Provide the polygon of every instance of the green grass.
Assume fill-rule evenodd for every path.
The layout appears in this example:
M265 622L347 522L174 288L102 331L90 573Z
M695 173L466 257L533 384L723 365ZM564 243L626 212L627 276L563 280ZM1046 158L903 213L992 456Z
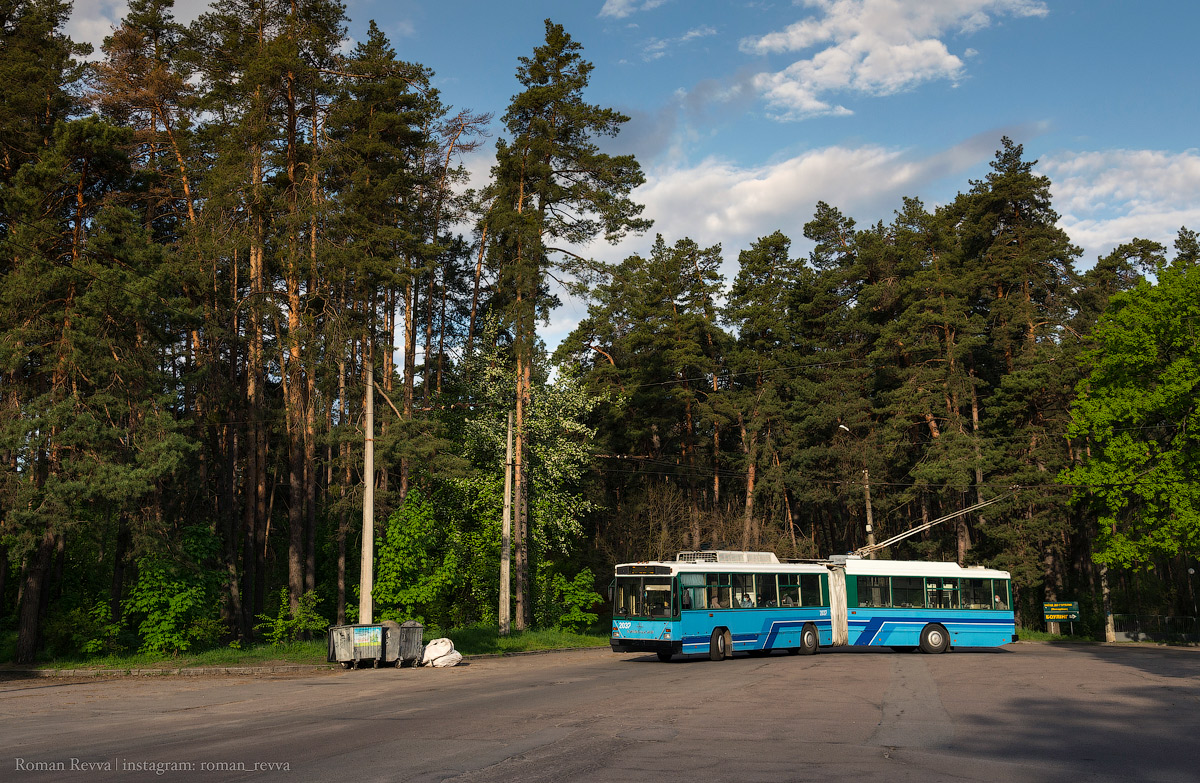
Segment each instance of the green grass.
M282 665L317 665L326 663L327 643L323 637L312 641L298 642L284 646L256 645L238 649L227 647L177 655L138 653L98 656L77 655L38 660L37 667L52 669L109 669L113 670L224 667L248 667ZM443 630L425 628L424 642L443 636L452 639L456 649L464 655L496 654L583 647L603 647L608 645L608 637L595 634L579 634L556 630L539 630L513 633L506 637L499 636L497 627L475 626L470 628ZM0 653L6 653L0 660L0 671L9 667L15 650L15 632L0 633Z
M61 669L73 669L77 668L127 670L131 669L262 666L273 665L300 665L325 663L327 646L325 638L311 641L297 642L284 646L256 645L240 649L225 647L177 655L146 653L114 654L99 656L80 655L41 659L37 663L38 668Z
M500 636L496 626L475 626L467 628L443 631L442 635L454 642L455 649L465 655L495 654L582 647L606 647L609 643L608 635L580 634L559 630L536 630L512 633L506 637ZM433 638L427 631L425 642Z
M1028 629L1020 629L1017 633L1019 640L1032 641L1043 641L1092 642L1097 641L1092 637L1087 635L1053 634L1044 631Z

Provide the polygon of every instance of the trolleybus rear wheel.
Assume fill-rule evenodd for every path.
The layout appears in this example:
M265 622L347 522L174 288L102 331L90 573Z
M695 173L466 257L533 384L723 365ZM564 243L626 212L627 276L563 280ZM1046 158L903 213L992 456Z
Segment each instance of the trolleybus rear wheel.
M931 654L943 653L949 648L949 636L944 627L938 624L928 624L922 631L920 641L920 648L923 652Z
M672 654L669 650L656 650L658 659L663 662L669 662L672 658Z
M710 638L710 652L709 650L710 659L714 661L722 661L727 655L725 631L723 628L716 628L713 632Z
M819 636L815 627L811 624L807 624L802 628L801 639L801 646L800 651L807 655L815 654L819 649Z

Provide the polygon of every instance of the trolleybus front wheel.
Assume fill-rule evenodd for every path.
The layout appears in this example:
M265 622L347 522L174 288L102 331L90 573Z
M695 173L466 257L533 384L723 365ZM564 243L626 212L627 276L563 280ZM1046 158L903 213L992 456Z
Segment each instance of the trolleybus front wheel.
M800 651L807 655L811 655L817 653L819 649L819 636L815 627L811 624L806 624L802 630Z
M944 627L938 624L928 624L922 631L920 641L920 648L922 652L933 654L945 652L949 646L949 636Z
M717 661L721 661L727 656L726 633L723 628L716 628L713 632L710 638L710 660Z
M663 662L669 662L672 658L672 652L665 650L660 649L656 651L658 659Z

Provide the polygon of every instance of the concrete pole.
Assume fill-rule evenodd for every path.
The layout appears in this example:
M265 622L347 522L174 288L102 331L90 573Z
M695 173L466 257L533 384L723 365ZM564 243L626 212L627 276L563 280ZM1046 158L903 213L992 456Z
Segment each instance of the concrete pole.
M500 573L500 585L498 614L500 635L507 636L510 632L510 605L511 601L510 582L511 552L511 533L513 465L513 412L509 411L508 418L503 510Z
M366 391L365 429L364 452L364 482L362 539L360 569L359 624L369 624L373 623L373 551L374 543L373 498L374 473L373 458L373 380L368 380Z
M1105 624L1104 629L1106 642L1111 643L1116 643L1115 624L1112 609L1110 592L1107 574L1108 570L1106 565L1100 565L1100 577L1102 596L1102 607L1104 614Z

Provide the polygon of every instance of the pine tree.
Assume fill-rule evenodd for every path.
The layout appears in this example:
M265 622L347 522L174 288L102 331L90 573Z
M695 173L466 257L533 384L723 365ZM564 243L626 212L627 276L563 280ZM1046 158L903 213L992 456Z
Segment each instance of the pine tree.
M785 485L779 451L789 451L794 436L786 416L788 391L786 378L800 358L794 354L788 320L788 298L801 276L801 263L789 257L790 240L779 231L758 240L739 255L739 272L733 283L724 312L724 319L737 334L737 344L728 361L733 379L729 402L738 426L746 480L741 548L748 549L761 547L762 528L755 515L755 494L765 494L758 485L760 470L768 473L776 503L781 504L791 544L795 547L795 527L790 496Z
M633 156L613 156L600 151L595 139L614 135L628 118L613 110L587 104L582 99L593 65L581 58L582 47L559 26L546 19L546 44L535 48L532 58L520 57L517 78L524 90L514 97L504 117L510 140L497 143L497 162L493 172L493 205L488 220L502 255L502 285L512 292L511 308L517 366L515 472L517 630L527 628L532 618L528 555L529 548L527 456L525 414L530 398L537 320L547 302L542 291L548 273L559 272L585 280L595 267L568 246L580 246L600 235L614 242L631 230L646 230L650 222L639 217L642 208L629 199L629 192L644 180Z
M23 164L35 161L48 145L57 122L74 114L80 107L75 91L83 74L83 64L75 59L91 53L91 45L74 43L62 32L72 7L66 0L0 0L0 78L5 87L0 93L0 184L6 184Z
M606 497L632 515L659 496L662 475L666 473L687 509L674 521L681 529L660 529L657 539L699 548L703 535L718 536L716 529L703 530L703 519L715 513L720 487L719 421L714 409L714 393L729 338L716 323L716 301L722 287L720 246L702 248L686 237L669 246L659 235L647 258L634 255L612 269L609 281L597 287L587 316L563 342L555 357L581 369L592 387L607 394L611 403L603 407L602 450L611 455L636 455L645 459L609 464L611 481L605 479ZM646 557L648 553L618 548L630 557Z
M140 517L143 524L170 516L147 500L161 479L176 469L191 446L176 435L158 357L166 342L165 283L160 255L132 212L111 203L129 184L130 167L123 153L130 134L93 118L58 125L42 158L21 166L3 195L3 210L14 222L3 240L3 254L12 261L4 273L0 328L6 336L0 366L20 394L20 407L3 410L3 449L16 456L2 485L18 496L4 498L7 521L25 565L18 633L18 661L32 662L48 602L51 561L69 537L102 538L106 511L123 520ZM113 566L119 571L124 553L118 552Z
M1069 558L1064 542L1071 521L1059 496L1045 487L1066 464L1065 433L1074 379L1063 358L1063 342L1070 317L1071 294L1076 282L1073 262L1080 252L1057 225L1058 217L1051 206L1050 179L1032 173L1036 162L1023 160L1023 148L1005 137L987 176L947 209L956 227L960 254L975 276L976 306L986 312L985 330L988 358L978 370L991 391L983 406L984 428L991 437L985 460L993 468L993 482L1027 486L1011 504L994 515L1007 523L986 525L984 533L991 538L988 555L1002 567L1010 565L1021 588L1042 585L1048 600L1053 600L1064 583L1064 567ZM1021 597L1030 607L1037 599L1025 591Z

